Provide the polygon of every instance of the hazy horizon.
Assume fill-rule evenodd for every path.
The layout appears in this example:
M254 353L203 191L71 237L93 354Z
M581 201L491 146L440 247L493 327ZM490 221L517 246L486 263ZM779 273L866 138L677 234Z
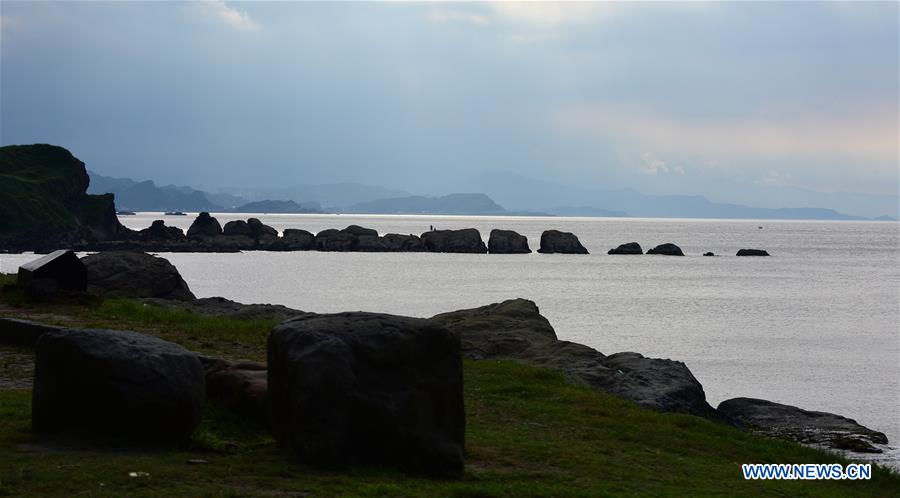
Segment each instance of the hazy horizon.
M263 2L121 3L0 2L0 144L45 142L65 146L98 174L217 190L224 187L358 182L433 196L468 189L480 176L501 171L587 190L631 188L648 194L701 194L712 200L775 208L802 190L898 196L898 86L898 3L276 3Z

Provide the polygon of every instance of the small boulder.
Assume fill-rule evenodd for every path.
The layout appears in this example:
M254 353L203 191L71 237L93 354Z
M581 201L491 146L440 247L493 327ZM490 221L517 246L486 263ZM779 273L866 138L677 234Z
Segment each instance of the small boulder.
M315 249L319 251L334 251L341 252L356 251L359 241L357 236L352 234L334 229L327 229L320 232L315 236L314 241Z
M214 237L222 234L222 229L217 219L213 217L212 218L208 212L201 212L188 229L187 236L191 238L198 237Z
M657 246L647 251L647 255L654 254L664 255L671 256L684 256L681 248L674 244L670 243L666 243Z
M632 242L628 243L622 244L617 247L608 251L608 254L613 255L642 255L643 251L640 245L636 242Z
M435 230L423 233L421 239L427 251L431 252L448 253L473 253L482 254L487 253L487 249L478 230L473 228L453 230Z
M251 237L252 233L251 229L247 222L242 220L234 220L226 223L223 228L223 234L229 236L244 236Z
M770 256L766 250L754 249L740 249L736 254L736 256Z
M284 245L284 249L290 251L302 251L311 250L315 248L314 240L315 236L311 233L305 230L297 229L284 229L282 236L282 242Z
M178 300L191 300L196 298L175 267L165 259L141 252L112 251L93 254L81 259L87 270L89 289L109 297L149 298L153 297L158 298Z
M283 322L271 331L268 340L268 387L273 431L278 441L306 463L331 466L366 464L397 467L402 470L436 476L458 476L463 469L465 416L463 402L463 377L459 336L429 320L371 313L353 312L299 317Z
M522 254L531 253L528 243L528 238L514 231L506 230L493 229L490 233L488 244L488 252L494 254Z
M706 257L712 257L716 255L712 252L707 252L702 255Z
M377 237L378 233L376 230L355 225L351 225L346 228L340 231L342 232L357 236L370 236Z
M153 444L186 443L200 421L204 396L204 377L202 367L196 355L175 344L153 337L125 331L67 329L45 332L38 341L35 352L35 370L32 403L32 425L36 432L61 432L79 435L134 439Z
M796 442L864 453L881 453L882 450L873 445L889 443L885 434L867 428L859 424L854 420L838 415L824 412L809 411L796 407L753 398L734 398L721 402L717 409L721 414L755 432Z
M582 245L576 235L569 232L563 232L556 230L548 230L543 232L541 237L539 253L546 254L552 254L556 253L565 254L589 254L587 249Z
M32 289L38 292L51 288L63 291L84 291L87 287L87 270L82 262L72 250L58 250L24 264L19 267L17 278L17 284L27 290Z

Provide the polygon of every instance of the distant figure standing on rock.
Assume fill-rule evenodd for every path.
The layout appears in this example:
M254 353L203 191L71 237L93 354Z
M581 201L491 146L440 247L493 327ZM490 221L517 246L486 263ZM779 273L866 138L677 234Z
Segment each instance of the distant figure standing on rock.
M433 225L430 225L430 230L428 231L434 231L434 229Z

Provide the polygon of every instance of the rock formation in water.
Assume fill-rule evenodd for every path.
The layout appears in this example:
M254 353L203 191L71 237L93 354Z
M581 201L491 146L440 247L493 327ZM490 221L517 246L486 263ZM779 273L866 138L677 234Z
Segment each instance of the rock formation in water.
M548 230L543 232L541 237L539 253L546 254L560 253L561 254L588 254L588 250L583 246L575 235L569 232L563 232L556 230Z
M506 230L494 229L490 231L488 246L488 252L492 254L524 254L531 253L528 243L527 237L511 230Z
M187 236L191 238L208 237L214 237L222 235L223 231L217 219L213 217L207 212L201 212L188 229Z
M657 255L678 256L684 256L681 248L674 244L670 243L666 243L657 246L647 251L647 255L659 254Z
M448 230L435 230L423 233L421 238L427 251L431 252L450 253L471 253L482 254L487 253L487 249L478 230L473 228L468 229Z
M770 256L768 252L764 250L756 249L740 249L736 254L736 256Z
M636 242L632 242L628 243L622 244L615 248L609 250L607 254L614 255L642 255L643 251L640 245Z

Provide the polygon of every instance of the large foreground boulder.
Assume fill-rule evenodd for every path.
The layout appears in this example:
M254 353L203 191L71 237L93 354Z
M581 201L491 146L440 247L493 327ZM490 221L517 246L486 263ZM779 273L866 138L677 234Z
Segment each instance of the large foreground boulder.
M440 314L430 319L461 335L464 357L475 360L501 358L521 360L535 365L561 370L570 381L633 401L643 406L661 411L684 413L717 419L716 411L708 404L702 387L683 363L662 359L646 358L636 353L621 353L608 356L587 346L558 339L552 327L533 302L522 299L514 299L477 308Z
M681 249L681 248L674 244L670 243L666 243L657 246L647 251L647 255L656 255L679 256L684 256L684 254Z
M443 476L459 475L463 469L464 433L463 380L459 336L429 320L371 313L355 312L297 317L284 322L271 331L268 341L268 382L272 427L278 441L307 463L321 465L371 464L393 466L407 471Z
M740 249L736 254L736 256L770 256L766 250L754 249Z
M189 228L187 232L187 237L214 237L220 235L222 235L223 231L217 219L213 217L207 212L201 212Z
M82 262L75 253L69 250L58 250L20 266L17 278L17 285L29 291L51 287L57 290L68 291L84 291L87 287L87 270Z
M522 254L531 253L528 243L528 238L514 231L508 230L493 229L490 233L488 245L488 252L492 254Z
M552 254L556 253L565 254L588 254L588 250L582 245L576 235L569 232L563 232L556 230L548 230L543 232L541 237L539 253L546 254Z
M151 298L158 298L178 300L191 300L196 298L175 267L165 259L153 256L142 252L114 251L92 254L81 259L87 269L89 290L96 292L108 297Z
M641 246L636 242L632 242L628 243L622 244L615 248L609 250L608 253L610 255L642 255L643 253Z
M882 453L874 444L887 444L888 440L885 434L867 428L859 424L854 420L838 415L824 412L809 411L796 407L753 398L734 398L721 402L717 410L723 415L753 431L770 436L808 444L866 453Z
M187 441L200 421L204 395L204 376L200 362L195 355L172 343L133 332L101 330L70 330L46 331L37 342L35 353L35 372L32 403L32 422L34 430L40 432L61 432L76 435L134 439L150 443L183 443Z
M423 233L421 238L427 251L431 252L448 253L473 253L482 254L487 253L487 249L478 230L473 228L468 229L450 230L435 230Z

